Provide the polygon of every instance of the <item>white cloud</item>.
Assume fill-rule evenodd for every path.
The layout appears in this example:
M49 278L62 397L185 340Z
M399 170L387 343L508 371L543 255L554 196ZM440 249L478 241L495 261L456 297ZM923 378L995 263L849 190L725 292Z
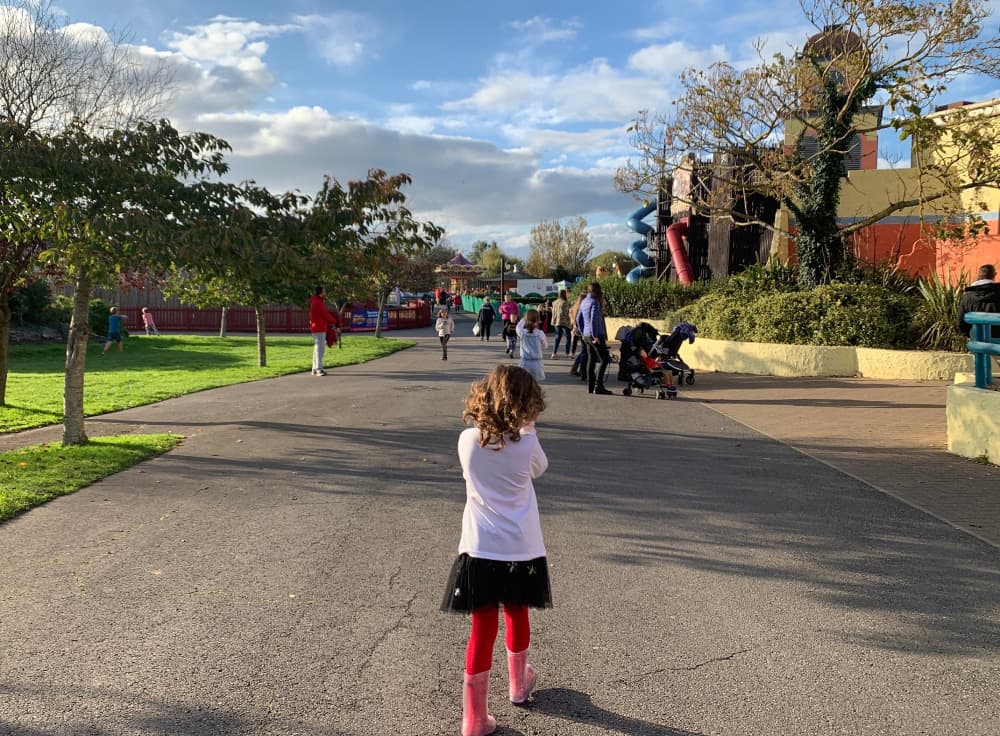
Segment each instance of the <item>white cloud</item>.
M523 40L533 43L570 40L576 37L581 24L575 19L564 21L561 25L550 19L537 16L523 21L513 21L509 25L524 35Z
M662 78L675 78L680 71L690 67L705 68L718 61L728 61L729 54L724 45L718 44L705 49L698 49L679 41L649 46L636 52L629 57L628 63L629 67L641 72Z
M296 21L305 31L310 43L324 60L338 67L349 67L357 65L365 58L377 56L372 45L379 33L376 24L371 16L350 12L340 12L324 15L305 15L296 17Z

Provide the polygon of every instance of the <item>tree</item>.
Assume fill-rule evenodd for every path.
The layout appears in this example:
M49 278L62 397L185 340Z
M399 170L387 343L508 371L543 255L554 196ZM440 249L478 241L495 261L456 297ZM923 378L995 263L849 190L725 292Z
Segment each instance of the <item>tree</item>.
M321 190L314 199L310 228L316 237L312 245L314 257L319 272L327 275L326 281L338 284L343 293L356 292L373 298L379 307L375 336L381 337L382 316L389 291L400 281L406 262L416 255L427 252L441 240L444 230L430 222L418 222L406 206L402 187L412 183L411 177L404 173L391 176L381 169L370 169L365 180L350 181L345 188L333 177L327 177Z
M315 279L309 260L310 233L308 223L310 214L308 198L292 192L277 196L250 181L228 191L226 216L216 220L229 234L235 246L210 257L185 261L183 266L174 268L162 286L164 294L175 295L192 305L227 307L234 304L252 306L255 311L259 368L267 366L266 325L264 309L267 304L302 303L309 293L309 286Z
M509 271L510 269L523 270L524 264L522 259L507 254L494 242L484 249L479 257L475 262L482 266L486 269L485 273L491 275L499 275L502 267Z
M435 245L424 253L418 253L409 258L402 264L400 278L398 285L406 291L413 293L423 293L431 291L440 283L446 279L435 270L455 256L456 251L453 247L446 245Z
M585 218L578 216L564 225L557 221L543 221L531 229L530 242L530 251L526 266L530 273L540 276L550 276L558 267L571 274L578 275L584 273L586 261L590 258L594 246L589 234L586 230L587 224Z
M993 152L993 133L958 111L943 125L931 115L949 84L967 73L1000 76L1000 37L983 32L983 22L992 23L987 5L977 0L800 0L805 19L819 30L798 53L763 59L763 41L757 43L760 64L739 69L721 61L704 70L689 69L680 76L681 91L672 114L640 112L630 129L631 142L640 155L617 172L616 183L621 190L655 194L673 173L692 168L691 156L712 158L725 164L712 169L712 196L681 193L680 200L711 216L729 218L736 224L776 225L756 218L752 201L758 196L775 198L794 217L800 276L805 285L827 282L846 258L848 236L900 210L936 202L941 207L958 200L958 191L994 185L1000 180L1000 163ZM919 189L902 191L883 209L838 230L837 207L844 178L844 159L862 136L894 129L902 140L916 141L935 163L922 167Z
M162 61L133 59L124 38L95 33L70 33L68 19L48 2L35 0L13 0L0 9L0 119L15 127L6 127L5 144L17 143L21 131L58 132L71 123L92 131L100 127L124 125L153 113L163 104L171 82L167 65ZM29 206L30 194L25 190L0 194L0 376L0 406L4 405L9 362L10 296L13 290L40 276L33 262L44 247L45 229L51 221L38 221L36 211ZM27 160L8 150L7 162L18 160L28 167L36 150L28 152ZM18 172L8 171L8 181L18 177Z
M481 259L486 251L500 249L495 240L489 242L482 240L476 240L472 245L466 256L471 262L478 264L483 265Z
M81 124L73 124L54 134L42 134L12 123L0 125L0 183L7 191L17 192L24 209L31 212L36 230L25 235L42 239L46 247L37 257L38 266L74 284L73 312L67 341L64 401L64 444L86 443L83 419L84 375L89 334L88 311L93 284L110 283L118 274L204 258L231 247L224 230L216 224L231 208L224 196L228 186L207 179L227 171L221 152L229 147L223 141L201 132L182 136L164 120L98 135L91 135Z

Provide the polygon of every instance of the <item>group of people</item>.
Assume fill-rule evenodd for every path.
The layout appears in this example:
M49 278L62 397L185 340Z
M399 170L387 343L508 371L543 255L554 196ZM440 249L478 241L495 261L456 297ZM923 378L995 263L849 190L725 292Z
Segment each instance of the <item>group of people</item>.
M125 315L119 313L118 307L112 306L109 311L107 338L103 347L102 354L106 354L113 345L117 345L118 352L123 352L124 343L123 339L124 333ZM153 315L147 307L142 307L141 314L146 336L160 336Z
M570 307L566 289L560 290L554 304L527 310L522 318L519 305L509 293L497 309L488 296L477 314L476 331L481 341L489 341L492 335L493 323L499 319L503 326L501 334L506 344L506 352L510 357L514 357L517 341L521 340L521 366L530 369L539 381L544 379L542 358L548 347L546 332L548 318L556 332L550 359L558 359L561 344L568 359L576 354L579 345L583 347L569 372L587 382L589 394L605 395L613 393L605 387L605 377L611 358L607 345L608 336L604 316L604 299L600 284L594 281L579 297L575 305Z

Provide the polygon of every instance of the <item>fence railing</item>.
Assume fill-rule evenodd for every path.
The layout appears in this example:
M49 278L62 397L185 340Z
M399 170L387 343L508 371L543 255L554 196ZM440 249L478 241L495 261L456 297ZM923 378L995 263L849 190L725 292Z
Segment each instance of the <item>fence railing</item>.
M968 351L974 355L975 379L977 388L988 388L992 382L992 373L991 356L1000 357L1000 338L991 338L991 327L996 326L1000 329L1000 314L981 312L972 312L964 315L965 321L973 327L970 341L966 345Z
M222 326L223 310L219 308L164 307L152 310L156 326L160 331L177 332L218 332ZM264 307L264 328L270 333L309 333L309 320L307 310L287 307ZM431 306L422 303L412 304L402 307L386 307L381 328L387 330L409 329L431 325ZM374 331L377 309L374 305L362 304L349 304L341 311L343 331ZM255 309L246 307L231 307L225 311L225 332L256 332L257 326ZM132 332L143 331L142 311L140 307L122 307L119 311L125 318L125 326Z

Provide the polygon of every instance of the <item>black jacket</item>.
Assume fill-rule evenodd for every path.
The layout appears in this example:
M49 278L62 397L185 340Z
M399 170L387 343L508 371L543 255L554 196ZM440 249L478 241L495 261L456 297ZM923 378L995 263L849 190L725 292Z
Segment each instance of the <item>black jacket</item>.
M490 304L484 304L479 311L477 318L481 324L491 324L494 320L496 316L496 312L491 302Z
M965 314L971 312L977 312L1000 313L1000 283L993 283L969 286L962 295L959 306L957 324L958 329L967 336L971 334L971 326L964 321ZM1000 327L994 326L991 331L992 337L996 338L1000 337Z

